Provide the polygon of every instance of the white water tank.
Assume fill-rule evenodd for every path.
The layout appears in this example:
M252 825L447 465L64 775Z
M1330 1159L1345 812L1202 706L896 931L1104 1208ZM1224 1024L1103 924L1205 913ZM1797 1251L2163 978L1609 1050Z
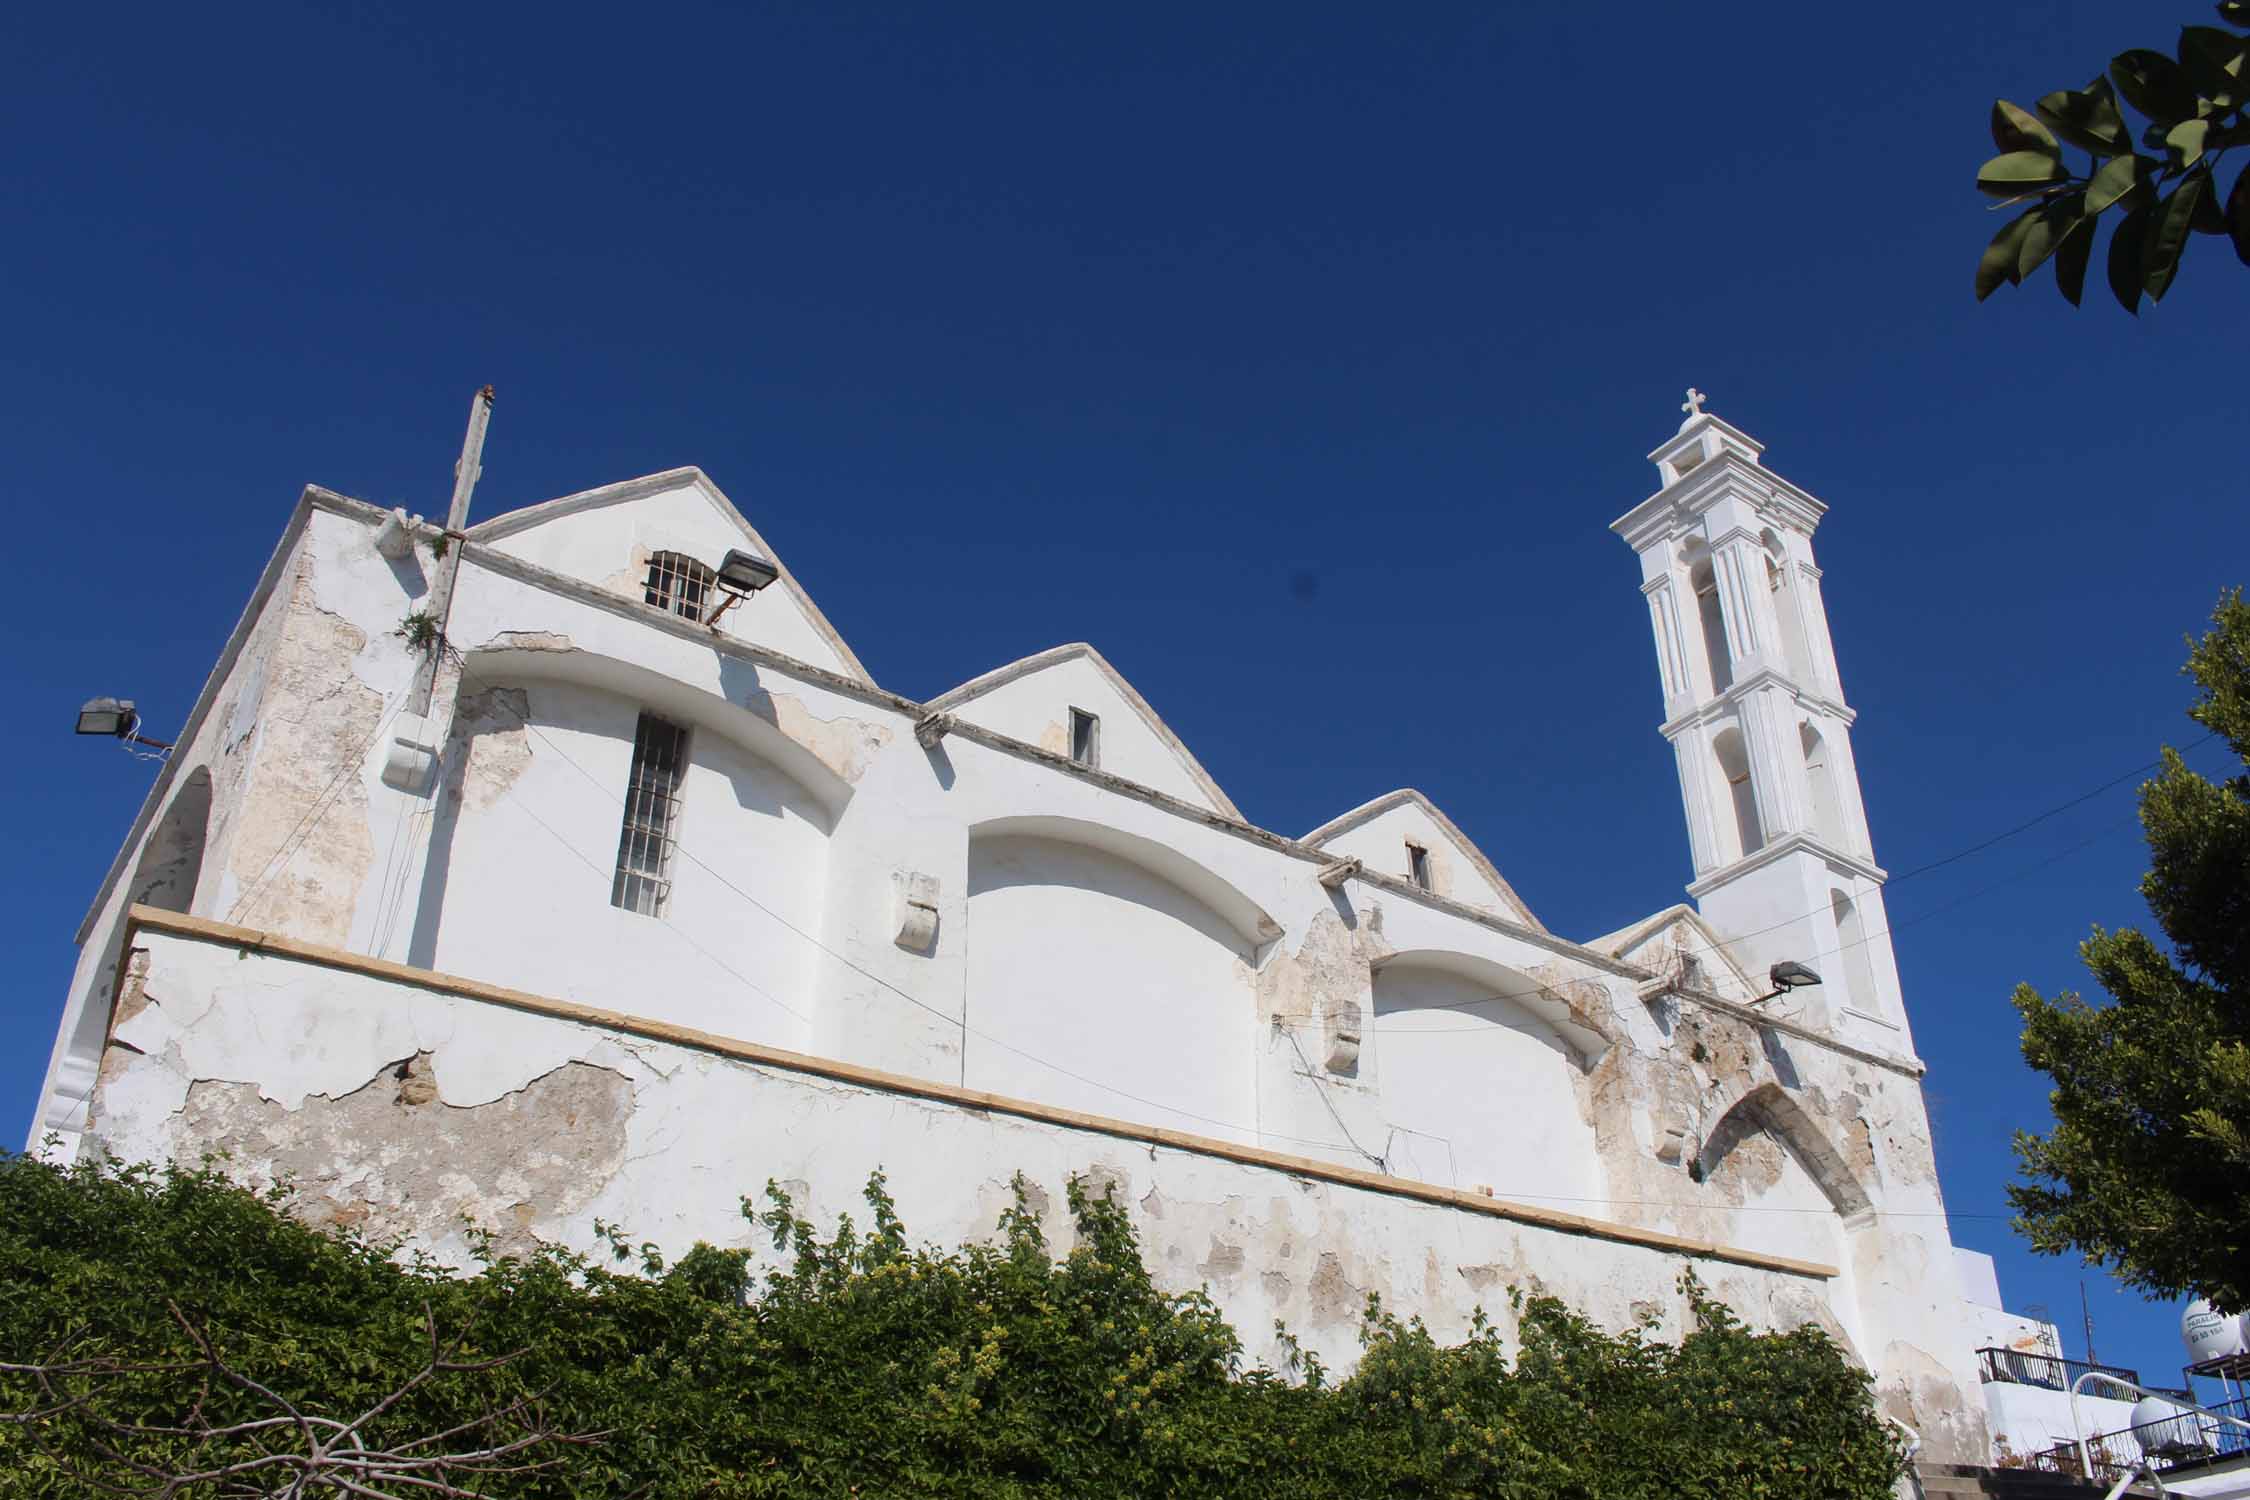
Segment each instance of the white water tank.
M2201 1421L2191 1409L2161 1397L2147 1396L2133 1406L2130 1416L2132 1434L2144 1453L2154 1456L2178 1456L2207 1451L2209 1442Z
M2181 1332L2190 1364L2200 1364L2206 1361L2244 1353L2245 1335L2242 1318L2214 1311L2207 1299L2196 1299L2188 1304L2181 1317Z

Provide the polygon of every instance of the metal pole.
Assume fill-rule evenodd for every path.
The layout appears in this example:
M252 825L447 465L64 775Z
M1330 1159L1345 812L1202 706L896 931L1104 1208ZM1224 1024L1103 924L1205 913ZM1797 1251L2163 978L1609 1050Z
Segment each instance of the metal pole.
M464 531L473 490L481 471L481 454L495 398L494 388L487 384L473 398L445 528L447 551L424 613L435 621L435 631L406 711L417 716L427 716L446 642L446 634L465 541Z

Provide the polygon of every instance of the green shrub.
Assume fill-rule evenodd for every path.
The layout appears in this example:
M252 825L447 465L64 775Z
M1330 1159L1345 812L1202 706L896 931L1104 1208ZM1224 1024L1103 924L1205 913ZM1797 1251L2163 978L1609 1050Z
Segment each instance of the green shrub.
M1821 1497L1885 1497L1901 1463L1859 1373L1817 1329L1756 1336L1687 1279L1696 1327L1679 1345L1603 1331L1549 1298L1520 1299L1515 1360L1480 1312L1468 1340L1450 1348L1370 1302L1358 1369L1339 1382L1305 1354L1281 1372L1243 1368L1242 1342L1203 1293L1165 1294L1150 1281L1124 1209L1069 1185L1077 1243L1057 1261L1020 1189L997 1242L944 1253L910 1243L878 1176L867 1187L868 1219L820 1237L776 1188L743 1209L771 1236L783 1268L755 1277L749 1252L699 1245L671 1266L606 1225L612 1265L551 1249L517 1260L483 1253L473 1275L292 1220L283 1194L245 1192L214 1169L52 1166L8 1156L0 1164L0 1412L47 1414L0 1424L0 1495L81 1497L101 1481L155 1494L164 1476L260 1465L195 1487L180 1495L280 1494L313 1472L311 1445L349 1446L423 1468L358 1471L363 1494L514 1497L1039 1496ZM435 1459L498 1449L499 1456L439 1467ZM348 1440L337 1429L379 1406Z

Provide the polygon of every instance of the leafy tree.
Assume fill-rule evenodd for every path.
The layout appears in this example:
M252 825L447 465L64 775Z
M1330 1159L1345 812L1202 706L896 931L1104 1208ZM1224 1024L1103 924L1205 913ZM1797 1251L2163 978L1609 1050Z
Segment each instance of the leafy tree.
M1999 153L1978 171L1977 188L1991 196L2028 206L1995 235L1976 268L1975 293L1980 302L2001 284L2017 285L2051 259L2058 289L2074 306L2079 303L2101 215L2117 214L2106 260L2108 285L2122 306L2137 314L2142 295L2159 301L2170 287L2193 233L2227 236L2239 258L2250 265L2250 168L2237 175L2222 201L2219 164L2227 149L2250 141L2250 38L2211 26L2183 27L2174 57L2145 48L2125 51L2083 89L2051 92L2028 111L2002 98L1994 103L1990 131ZM2250 0L2220 0L2218 14L2229 26L2250 30ZM2119 100L2148 121L2136 139ZM2065 158L2066 147L2088 154L2082 173Z
M2095 930L2080 955L2112 1003L2090 1004L2072 992L2048 1001L2026 984L2015 991L2026 1061L2053 1078L2054 1130L2043 1136L2019 1132L2015 1146L2029 1182L2009 1188L2023 1230L2040 1253L2076 1251L2152 1295L2203 1295L2224 1308L2250 1309L2250 773L2214 783L2188 769L2176 751L2166 748L2160 775L2141 788L2140 811L2152 862L2141 889L2173 949L2170 954L2138 929ZM2227 742L2250 772L2250 609L2239 588L2222 597L2184 669L2201 688L2190 717Z
M1341 1383L1301 1353L1286 1372L1241 1368L1240 1341L1207 1298L1155 1287L1122 1207L1071 1183L1072 1247L1057 1257L1021 1184L996 1242L948 1252L911 1245L878 1176L868 1185L866 1228L845 1219L824 1239L770 1186L764 1207L745 1206L776 1252L761 1277L751 1251L698 1246L672 1265L610 1228L611 1264L548 1249L519 1260L486 1256L467 1276L366 1241L317 1233L211 1170L52 1166L0 1156L0 1472L12 1497L473 1494L493 1500L733 1500L737 1497L1323 1497L1366 1495L1494 1500L1884 1500L1902 1465L1895 1439L1875 1413L1867 1380L1818 1329L1755 1335L1686 1281L1695 1327L1675 1346L1640 1328L1610 1335L1546 1297L1520 1301L1514 1361L1489 1322L1453 1348L1369 1305L1360 1368ZM307 1463L305 1452L374 1407L339 1462ZM174 1477L225 1472L224 1481L164 1488ZM456 1461L446 1470L407 1467L433 1453Z

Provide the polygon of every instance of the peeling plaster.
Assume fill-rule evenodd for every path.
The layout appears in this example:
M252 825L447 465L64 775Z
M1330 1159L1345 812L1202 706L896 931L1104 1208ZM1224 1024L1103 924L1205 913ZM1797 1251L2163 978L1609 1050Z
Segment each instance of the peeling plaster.
M464 1107L441 1101L437 1058L425 1051L386 1067L359 1088L335 1098L311 1094L294 1110L261 1098L255 1085L200 1078L191 1084L180 1112L175 1158L192 1160L206 1152L226 1153L258 1185L281 1180L294 1188L291 1211L312 1224L354 1229L380 1242L417 1233L445 1239L447 1229L466 1223L495 1233L500 1253L522 1253L584 1209L623 1164L633 1089L622 1073L577 1062L564 1064L490 1103Z
M228 867L240 891L233 919L281 927L307 940L342 946L350 937L354 911L374 858L367 789L361 771L383 711L383 697L355 676L353 663L370 642L366 632L313 602L309 570L299 570L263 690L257 746L232 836Z

